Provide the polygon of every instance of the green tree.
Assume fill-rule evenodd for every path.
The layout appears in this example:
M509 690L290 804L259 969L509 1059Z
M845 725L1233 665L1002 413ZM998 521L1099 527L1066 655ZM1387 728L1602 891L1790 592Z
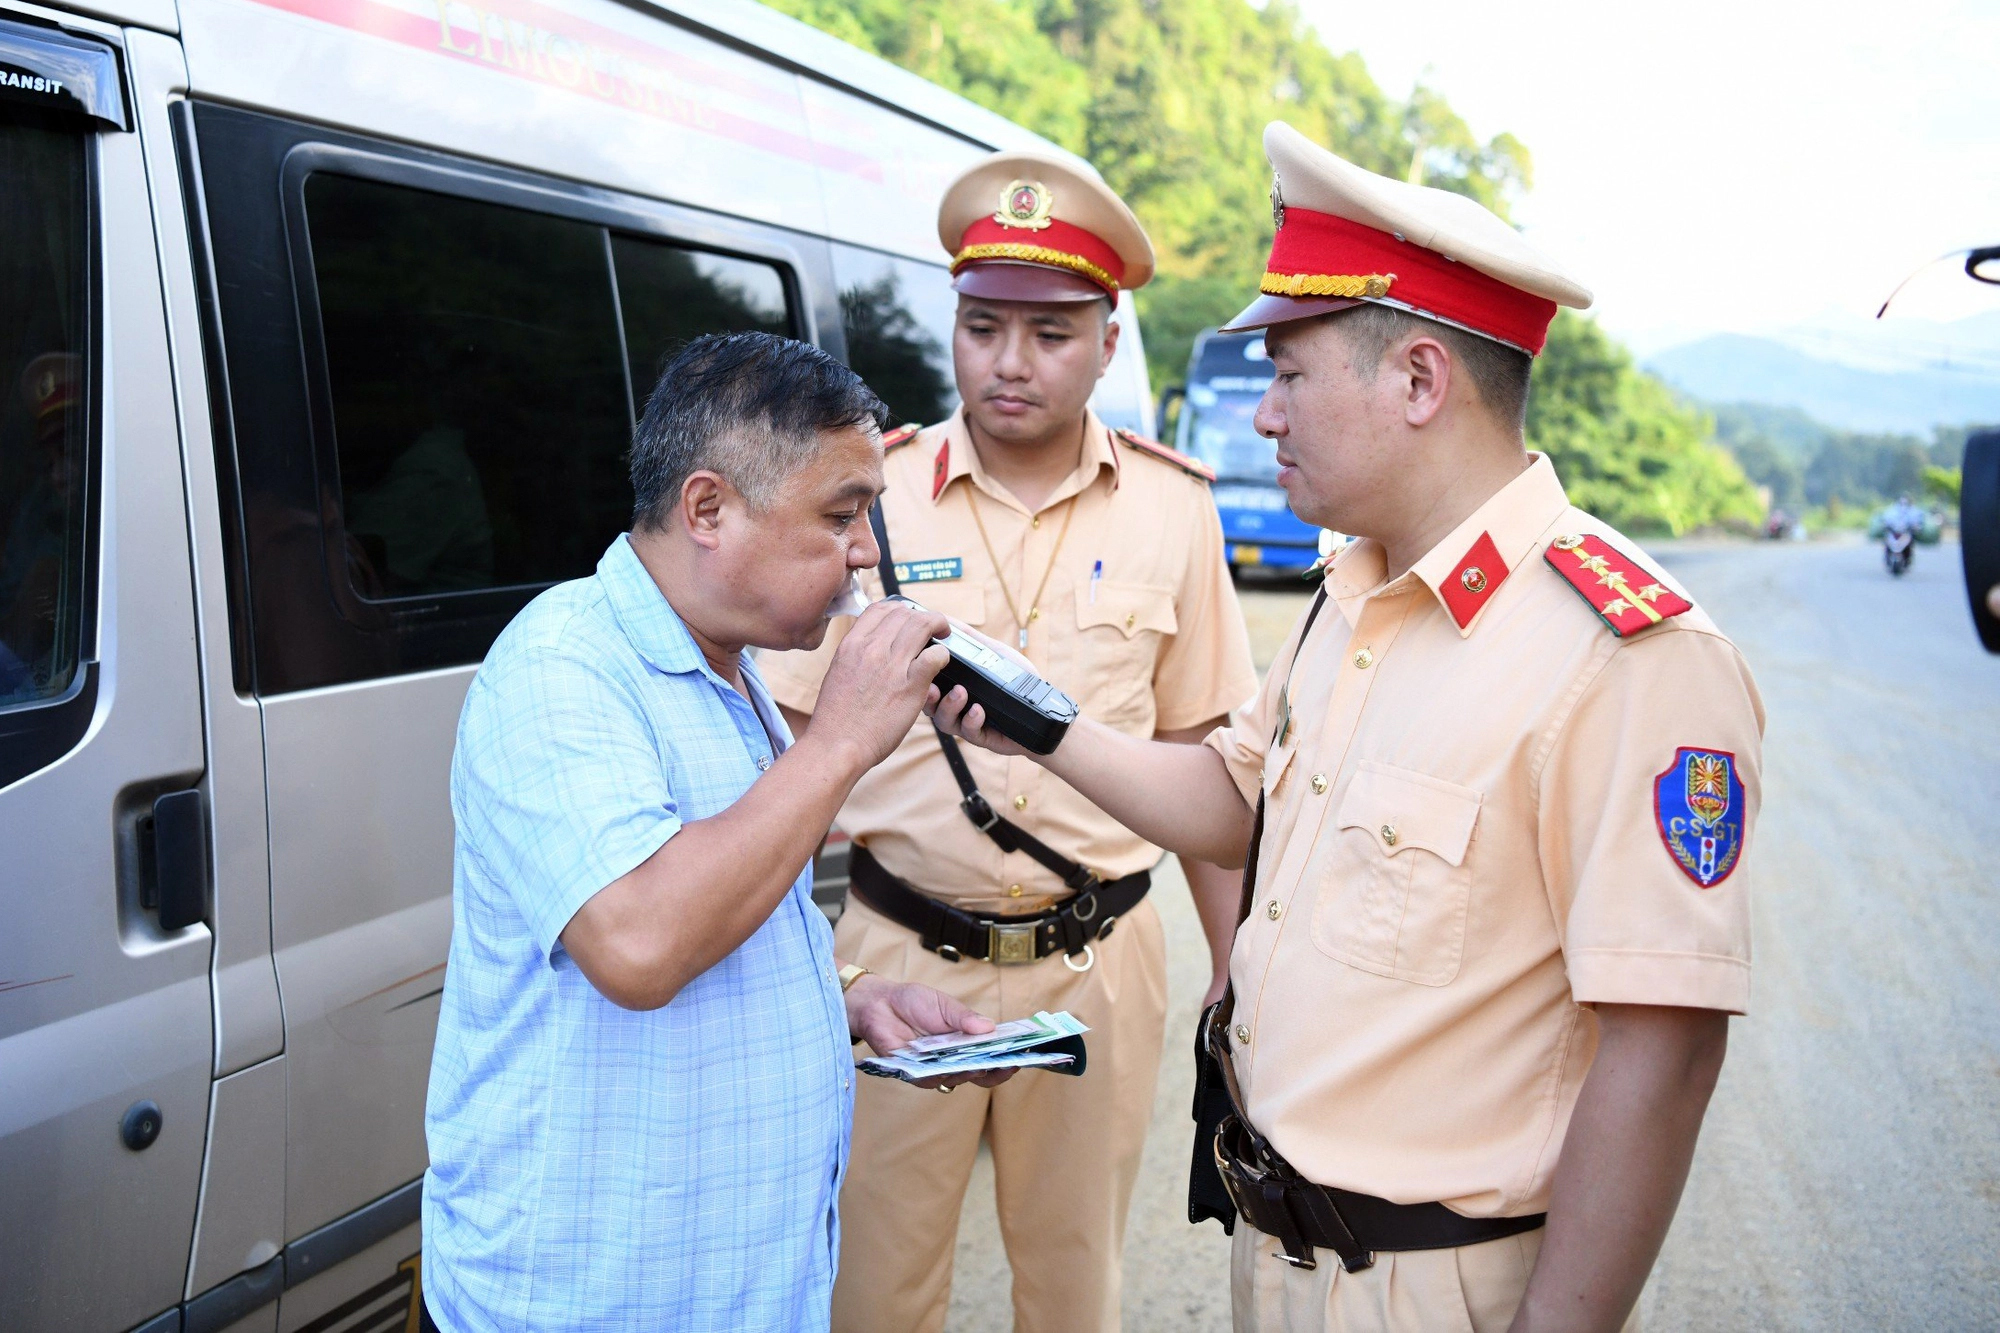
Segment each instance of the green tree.
M1713 425L1706 415L1679 402L1661 382L1635 369L1629 353L1609 339L1594 322L1565 309L1551 327L1547 349L1536 361L1528 409L1527 435L1530 446L1548 454L1574 503L1631 532L1674 535L1718 524L1752 525L1763 509L1737 461L1712 443Z
M1511 134L1481 142L1437 90L1421 83L1401 103L1382 92L1357 54L1331 51L1288 0L1257 6L1240 0L772 0L775 7L924 76L1049 138L1091 161L1145 224L1158 256L1158 277L1137 294L1151 375L1158 386L1181 380L1195 336L1235 313L1255 290L1273 234L1262 128L1277 118L1366 169L1463 193L1504 217L1533 181L1530 154ZM1712 443L1709 419L1678 402L1591 323L1564 312L1536 366L1529 439L1550 452L1577 502L1637 531L1680 532L1710 523L1755 521L1760 505L1740 466Z

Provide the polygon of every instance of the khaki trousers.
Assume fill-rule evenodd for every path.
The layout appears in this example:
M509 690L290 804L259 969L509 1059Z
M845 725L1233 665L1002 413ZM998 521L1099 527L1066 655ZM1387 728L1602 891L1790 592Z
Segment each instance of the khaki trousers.
M1121 1267L1126 1218L1148 1126L1163 1042L1166 990L1163 933L1151 901L1144 901L1093 947L1095 963L1086 973L1071 972L1059 953L1028 965L1000 966L972 959L953 964L922 948L914 933L885 919L851 896L836 931L837 955L887 977L932 985L1001 1022L1043 1010L1069 1010L1089 1026L1087 1070L1080 1078L1027 1069L994 1090L962 1085L947 1096L878 1077L858 1078L852 1154L840 1200L842 1245L832 1308L835 1333L935 1333L945 1323L960 1207L983 1135L992 1147L1000 1231L1012 1269L1015 1328L1023 1333L1116 1333L1120 1325Z
M1541 1229L1460 1248L1378 1254L1375 1266L1349 1274L1331 1252L1320 1252L1316 1269L1302 1270L1283 1260L1280 1242L1239 1221L1234 1234L1231 1262L1233 1325L1239 1333L1505 1333L1518 1308L1546 1232ZM1636 1308L1625 1322L1622 1333L1640 1333Z

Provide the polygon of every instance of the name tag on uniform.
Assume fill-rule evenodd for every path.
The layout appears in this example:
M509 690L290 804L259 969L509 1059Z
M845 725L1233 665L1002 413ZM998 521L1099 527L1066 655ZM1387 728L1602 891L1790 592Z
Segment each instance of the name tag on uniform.
M899 583L907 584L954 580L963 578L963 561L961 557L931 559L894 562L894 572Z

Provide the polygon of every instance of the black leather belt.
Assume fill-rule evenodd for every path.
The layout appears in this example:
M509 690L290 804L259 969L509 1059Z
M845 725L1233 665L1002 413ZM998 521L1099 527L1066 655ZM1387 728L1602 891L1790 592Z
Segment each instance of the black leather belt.
M1546 1213L1515 1217L1471 1219L1437 1203L1403 1204L1305 1181L1265 1144L1260 1151L1240 1120L1231 1115L1224 1119L1215 1140L1215 1162L1239 1215L1252 1226L1280 1241L1287 1261L1304 1268L1314 1268L1313 1249L1334 1250L1349 1273L1373 1266L1376 1253L1451 1248L1480 1243L1533 1230L1545 1225Z
M865 848L855 844L850 855L850 889L875 911L917 933L924 947L955 963L964 956L1004 965L1030 963L1054 953L1083 954L1092 940L1110 935L1117 919L1137 906L1150 889L1150 873L1145 871L1114 881L1102 882L1044 912L1013 917L971 914L929 896L884 870Z

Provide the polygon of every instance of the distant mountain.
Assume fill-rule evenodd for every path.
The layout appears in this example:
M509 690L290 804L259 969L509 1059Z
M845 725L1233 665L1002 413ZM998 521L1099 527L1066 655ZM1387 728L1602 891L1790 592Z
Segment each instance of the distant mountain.
M1689 395L1712 402L1758 403L1799 409L1819 420L1848 430L1908 432L1927 436L1936 425L2000 422L2000 376L1982 366L1960 368L1936 364L1894 369L1857 366L1809 354L1774 339L1735 334L1719 334L1653 354L1644 367Z

